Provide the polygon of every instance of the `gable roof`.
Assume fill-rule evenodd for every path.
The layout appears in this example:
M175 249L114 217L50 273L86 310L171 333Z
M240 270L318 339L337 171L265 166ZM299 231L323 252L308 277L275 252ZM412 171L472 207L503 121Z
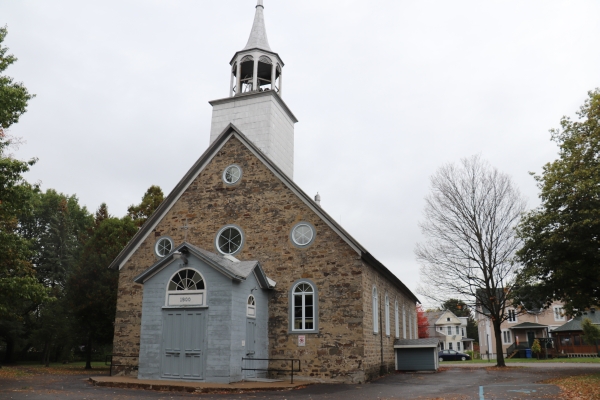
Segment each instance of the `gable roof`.
M157 273L175 261L181 259L185 259L188 254L192 254L210 266L232 279L238 281L244 281L250 274L254 273L261 287L270 289L274 287L275 283L267 277L262 267L258 261L239 261L237 262L223 256L212 253L185 242L169 254L136 277L134 278L134 282L143 284Z
M510 326L509 329L535 329L546 328L549 326L547 325L540 324L538 323L528 322L524 322L513 326Z
M238 129L231 122L220 135L213 142L184 176L175 187L114 260L108 268L121 269L124 265L188 188L230 138L234 137L244 145L289 189L326 224L335 232L353 249L359 254L362 260L384 276L399 289L415 302L419 302L418 298L388 269L376 259L355 239L347 232L328 214L319 206L283 172L255 145Z
M440 340L436 338L423 338L419 339L395 339L394 344L394 348L424 348L431 347L436 348L439 346Z
M592 324L596 325L600 325L600 313L597 311L591 312L593 311L585 311L583 314L574 318L563 325L553 330L552 332L559 332L564 331L562 332L573 331L583 331L582 324L583 320L586 318L591 320Z

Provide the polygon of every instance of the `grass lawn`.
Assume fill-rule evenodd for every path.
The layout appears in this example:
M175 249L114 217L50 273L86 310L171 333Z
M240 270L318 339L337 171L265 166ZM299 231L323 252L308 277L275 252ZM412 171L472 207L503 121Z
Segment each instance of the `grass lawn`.
M559 358L544 360L546 359L540 359L514 358L509 360L505 359L505 363L595 363L600 364L600 358L597 357L593 358L586 357L582 358ZM485 360L475 359L477 360L461 361L452 361L442 362L441 366L442 365L451 363L470 364L488 364L495 365L496 361L494 360Z
M564 391L560 394L566 399L591 400L600 400L600 373L595 373L595 374L554 379L544 382L559 386Z
M0 378L12 378L46 374L55 375L72 375L81 374L85 375L104 374L109 371L109 366L107 366L102 362L92 362L92 370L84 370L85 362L76 362L67 364L57 363L51 363L49 367L46 367L38 362L26 362L15 365L3 365L0 369Z

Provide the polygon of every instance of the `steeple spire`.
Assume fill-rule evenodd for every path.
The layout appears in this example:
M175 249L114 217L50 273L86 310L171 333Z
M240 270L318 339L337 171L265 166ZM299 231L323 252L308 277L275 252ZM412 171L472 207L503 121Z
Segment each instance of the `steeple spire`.
M244 50L252 49L256 48L264 50L271 52L272 51L269 44L267 36L264 18L264 9L263 0L258 0L256 10L254 21L250 36L246 46Z

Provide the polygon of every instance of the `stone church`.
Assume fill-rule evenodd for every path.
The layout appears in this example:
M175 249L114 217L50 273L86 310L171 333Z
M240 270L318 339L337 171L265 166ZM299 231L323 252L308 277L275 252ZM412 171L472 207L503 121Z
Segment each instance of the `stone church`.
M259 0L251 33L246 46L231 59L230 97L211 101L213 112L209 146L110 266L120 271L114 341L113 372L145 379L196 380L207 382L231 382L278 376L267 369L290 369L290 362L281 359L297 359L295 376L300 380L357 383L364 382L394 369L394 339L417 339L416 297L402 282L348 233L315 201L293 182L294 125L298 121L283 99L283 60L269 45L265 28L263 1Z

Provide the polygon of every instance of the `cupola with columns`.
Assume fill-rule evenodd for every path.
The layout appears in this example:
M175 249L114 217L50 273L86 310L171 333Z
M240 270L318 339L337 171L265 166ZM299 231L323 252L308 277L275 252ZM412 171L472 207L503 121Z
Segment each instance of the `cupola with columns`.
M232 67L231 73L230 96L238 95L255 91L274 90L282 97L282 68L284 64L279 55L271 50L267 36L264 18L264 9L263 0L258 0L255 17L251 33L248 41L244 49L236 53L230 63Z
M294 137L294 123L299 122L282 99L282 71L284 64L279 55L272 51L268 41L265 24L263 0L258 0L252 29L246 46L235 54L230 63L231 71L229 97L209 102L213 107L210 142L211 144L231 122L246 136L288 176L293 179Z

